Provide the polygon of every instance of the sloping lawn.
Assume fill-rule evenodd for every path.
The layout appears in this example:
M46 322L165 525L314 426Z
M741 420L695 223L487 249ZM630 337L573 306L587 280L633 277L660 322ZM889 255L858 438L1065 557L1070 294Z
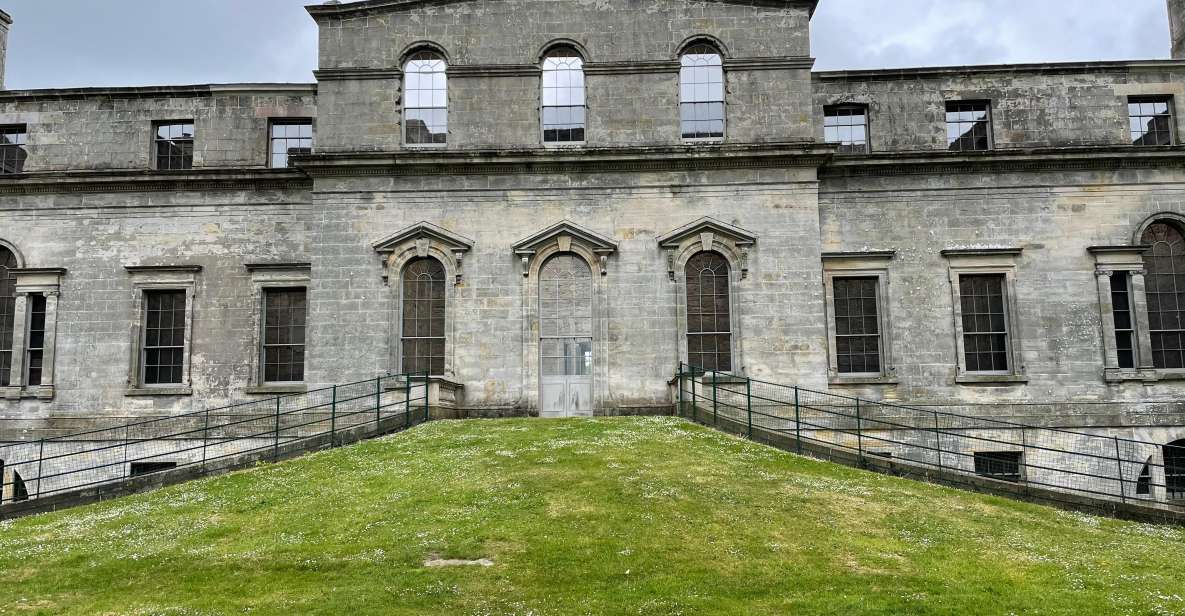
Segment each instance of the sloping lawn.
M389 438L84 508L0 524L0 614L455 614L580 615L619 614L1185 614L1185 534L1180 529L1116 522L876 475L782 453L671 418L616 419L435 422ZM424 566L432 558L493 561L484 565Z

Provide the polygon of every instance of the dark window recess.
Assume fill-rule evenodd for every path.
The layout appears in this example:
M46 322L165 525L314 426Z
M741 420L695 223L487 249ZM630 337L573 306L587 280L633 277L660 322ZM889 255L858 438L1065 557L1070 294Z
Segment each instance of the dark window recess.
M543 62L542 87L542 118L543 138L546 143L582 142L585 138L586 109L585 104L585 84L582 58L572 49L562 48L550 51Z
M1137 480L1136 487L1136 495L1151 495L1151 457L1142 468Z
M1005 275L961 275L960 280L961 310L966 368L968 372L1005 372L1009 370L1007 321L1004 290Z
M880 338L877 291L878 280L874 277L862 278L833 278L837 368L840 374L881 374Z
M304 378L307 301L305 288L288 289L268 289L264 291L263 376L264 382L302 382Z
M448 123L447 118L447 86L446 63L444 59L435 53L425 51L414 54L404 66L404 103L405 143L410 144L445 144L447 140Z
M692 257L686 265L686 287L688 362L694 369L727 372L732 370L731 349L730 280L728 263L722 255L712 252L701 252Z
M1021 476L1022 452L974 452L974 467L977 475L1010 482L1020 482Z
M1173 99L1169 97L1152 97L1148 98L1129 98L1129 127L1132 144L1138 146L1158 146L1173 145L1175 141L1174 120L1172 110Z
M156 169L161 170L185 170L193 168L194 134L194 126L191 120L186 122L164 123L156 125L155 144Z
M1163 451L1166 491L1167 499L1172 500L1185 500L1185 440L1179 440L1164 446Z
M27 129L23 126L0 127L0 174L11 174L22 173L27 159Z
M990 115L990 104L986 102L949 102L946 106L946 120L948 148L952 151L986 151L992 149Z
M175 468L179 465L175 462L132 462L130 465L130 477L145 475L170 470Z
M883 458L893 458L894 456L893 452L887 451L869 451L870 455Z
M444 373L445 355L445 332L446 286L444 266L437 260L432 258L421 258L410 262L404 269L402 283L402 366L405 373L427 373L440 376Z
M45 342L46 308L46 297L41 294L33 294L28 296L27 308L29 313L29 321L26 348L26 386L34 387L41 385L43 366Z
M185 339L186 291L175 290L145 291L145 306L142 361L143 369L143 384L150 385L183 384L183 375Z
M15 323L15 286L16 278L13 271L17 266L15 253L0 245L0 387L10 386L11 382L12 348Z
M27 487L20 474L14 470L11 475L11 487L13 496L12 501L26 501L29 497Z
M869 153L868 128L868 116L866 107L853 105L838 106L826 107L824 113L824 136L827 143L839 144L839 153Z
M1113 310L1115 339L1118 361L1118 367L1128 369L1135 367L1134 327L1130 304L1129 273L1116 271L1111 274L1111 294Z
M289 157L293 155L311 154L313 142L313 126L311 120L277 120L272 122L270 133L270 167L275 168L284 168L288 166Z
M710 139L723 138L725 121L724 108L724 80L721 54L709 45L695 45L684 53L681 58L680 89L680 107L682 139Z
M1142 243L1152 247L1145 255L1146 275L1146 295L1153 364L1158 369L1185 369L1185 238L1177 227L1171 223L1159 222L1150 225L1143 235Z

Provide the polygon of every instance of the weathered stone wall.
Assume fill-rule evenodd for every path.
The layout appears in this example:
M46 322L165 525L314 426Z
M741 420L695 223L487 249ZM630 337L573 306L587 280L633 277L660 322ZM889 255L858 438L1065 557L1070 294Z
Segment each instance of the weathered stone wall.
M1185 59L1185 0L1168 0L1169 16L1172 40L1172 57L1178 59Z

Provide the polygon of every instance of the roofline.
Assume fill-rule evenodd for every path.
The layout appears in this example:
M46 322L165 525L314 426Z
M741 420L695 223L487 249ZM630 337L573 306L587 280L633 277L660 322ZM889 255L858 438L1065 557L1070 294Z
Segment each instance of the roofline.
M907 78L938 77L974 73L1008 73L1029 72L1033 73L1097 71L1101 69L1118 71L1129 70L1185 69L1185 59L1152 59L1146 60L1093 61L1089 62L1055 62L1033 63L915 67L884 69L858 69L850 70L818 71L811 73L815 78L830 80L872 78Z
M169 85L157 86L56 88L0 91L0 101L75 99L104 97L121 98L174 97L183 98L210 96L222 94L265 93L298 93L317 94L317 83L231 83L226 84Z
M13 25L14 21L10 14L0 9L0 21L3 25L8 26Z
M306 9L313 18L328 17L338 17L382 11L398 8L412 7L423 4L438 4L471 1L469 0L362 0L355 2L329 4L307 5ZM735 0L741 3L765 6L805 5L809 6L809 13L812 18L821 0ZM717 0L725 3L731 0Z

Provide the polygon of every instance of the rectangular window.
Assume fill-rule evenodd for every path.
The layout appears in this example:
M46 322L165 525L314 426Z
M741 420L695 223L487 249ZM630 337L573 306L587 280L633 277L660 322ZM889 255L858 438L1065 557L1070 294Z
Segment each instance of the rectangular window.
M824 111L824 136L827 143L839 144L839 153L866 153L870 151L868 140L868 116L866 107L857 105L827 106Z
M193 165L194 135L194 126L191 120L174 122L158 123L155 127L155 137L154 142L156 166L157 170L184 170L191 169Z
M1134 97L1129 99L1129 130L1132 143L1137 146L1160 146L1173 145L1175 141L1175 131L1174 120L1172 111L1173 101L1172 97L1164 96L1160 97Z
M306 292L304 288L286 289L264 289L263 381L269 383L300 382L304 380L305 332L307 305Z
M1005 290L1005 276L1001 274L983 274L967 275L960 275L960 294L966 368L968 372L980 372L999 373L1009 371L1009 335L1007 321Z
M142 380L144 385L168 385L183 384L186 311L186 292L182 290L148 290L144 295L145 307L142 354Z
M273 168L287 168L290 155L311 154L313 142L313 128L312 121L307 119L291 120L272 120L270 130L269 165Z
M1125 271L1115 271L1110 278L1114 325L1114 331L1119 368L1130 369L1135 368L1135 331L1131 308L1129 280L1129 274Z
M27 155L27 127L23 126L10 126L0 127L0 175L23 173Z
M26 340L25 385L31 387L40 386L42 382L42 375L45 345L46 323L46 297L41 294L30 294L28 298L28 333Z
M177 467L177 462L134 462L130 464L130 476L134 477L144 475L170 470Z
M974 452L974 458L975 474L982 476L1015 483L1020 482L1021 476L1022 452Z
M976 151L987 151L992 149L990 107L990 103L983 101L978 102L948 102L946 106L946 118L948 149L955 152Z
M841 374L878 374L882 373L879 315L877 289L879 282L876 277L835 277L832 282L833 290L837 371Z

